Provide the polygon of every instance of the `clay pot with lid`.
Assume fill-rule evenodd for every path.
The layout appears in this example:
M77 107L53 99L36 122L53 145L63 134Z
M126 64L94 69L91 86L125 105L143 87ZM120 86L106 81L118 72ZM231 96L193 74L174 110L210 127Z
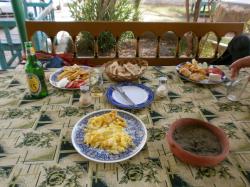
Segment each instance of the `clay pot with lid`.
M229 152L229 142L226 135L223 130L211 124L201 120L189 118L183 118L174 122L171 126L166 136L170 149L174 155L184 162L195 166L214 166L218 164L225 159ZM186 150L182 148L182 146L177 143L174 138L174 134L175 130L186 125L198 125L208 129L211 132L216 136L220 144L221 148L221 152L215 155L199 155L192 152Z

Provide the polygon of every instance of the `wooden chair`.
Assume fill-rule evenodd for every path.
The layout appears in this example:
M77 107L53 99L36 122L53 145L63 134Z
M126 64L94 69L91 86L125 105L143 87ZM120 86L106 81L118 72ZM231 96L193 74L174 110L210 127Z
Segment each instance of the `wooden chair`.
M214 56L213 58L205 59L199 58L199 46L192 58L209 62L218 57L218 45L222 37L231 32L238 36L241 32L242 34L244 23L178 23L170 22L172 23L160 22L53 22L27 21L26 23L28 38L31 40L36 31L44 31L52 42L59 31L67 31L71 35L74 45L73 49L74 57L74 63L83 64L88 61L90 65L100 65L107 62L109 60L115 58L123 58L125 57L120 57L118 49L118 42L121 34L127 31L132 31L136 38L136 45L135 58L142 58L148 60L150 65L175 65L191 59L180 55L180 42L182 37L187 33L191 31L197 37L198 45L200 42L202 37L211 31L214 32L217 37L217 44ZM92 34L94 39L94 52L92 57L78 57L76 43L77 36L81 31L86 31ZM100 57L98 46L98 37L100 33L106 31L110 31L113 35L116 41L115 52L115 57ZM156 52L154 57L142 57L139 51L140 45L140 41L143 35L147 30L155 34L156 42ZM177 43L175 56L163 57L160 54L160 43L162 40L164 33L169 31L174 32L177 39ZM54 47L52 47L52 53L55 53Z

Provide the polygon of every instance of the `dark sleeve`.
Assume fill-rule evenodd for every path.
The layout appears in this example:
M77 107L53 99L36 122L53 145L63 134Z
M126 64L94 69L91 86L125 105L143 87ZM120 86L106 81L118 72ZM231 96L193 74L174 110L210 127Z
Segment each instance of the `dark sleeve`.
M228 65L232 64L233 60L231 55L228 50L227 48L224 53L218 58L211 62L212 65Z

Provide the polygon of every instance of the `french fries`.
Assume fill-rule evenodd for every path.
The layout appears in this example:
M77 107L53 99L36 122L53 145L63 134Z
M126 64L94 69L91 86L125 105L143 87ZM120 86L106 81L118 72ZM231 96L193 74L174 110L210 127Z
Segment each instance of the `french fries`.
M60 73L57 77L58 81L62 80L60 79L66 78L70 81L72 81L78 79L86 80L89 78L89 74L90 75L88 70L85 70L77 65L72 65L74 66L65 66L63 72Z

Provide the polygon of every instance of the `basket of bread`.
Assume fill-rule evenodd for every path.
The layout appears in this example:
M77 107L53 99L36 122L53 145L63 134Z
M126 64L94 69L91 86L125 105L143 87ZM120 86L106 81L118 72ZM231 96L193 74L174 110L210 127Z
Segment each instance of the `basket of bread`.
M139 79L146 69L147 69L148 63L147 61L140 59L115 59L111 61L110 61L105 64L105 72L110 79L116 81L120 82L125 81L133 81Z

